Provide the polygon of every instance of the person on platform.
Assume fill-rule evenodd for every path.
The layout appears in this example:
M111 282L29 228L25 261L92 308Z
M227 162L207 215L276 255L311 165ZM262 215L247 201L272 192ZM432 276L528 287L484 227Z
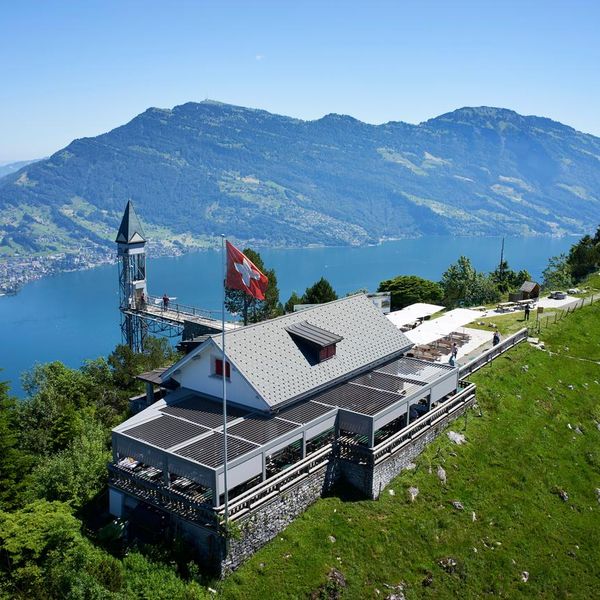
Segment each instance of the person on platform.
M166 293L163 296L162 300L163 304L163 310L167 310L169 305L169 298Z
M500 342L500 335L498 330L495 330L493 337L493 346L495 346L499 344Z

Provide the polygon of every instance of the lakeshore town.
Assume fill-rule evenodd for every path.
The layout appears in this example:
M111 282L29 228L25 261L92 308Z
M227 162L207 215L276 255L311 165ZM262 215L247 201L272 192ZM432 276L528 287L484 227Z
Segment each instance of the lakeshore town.
M43 277L59 273L92 268L102 264L114 262L114 257L108 249L105 250L82 248L78 253L68 253L62 252L41 256L15 256L0 261L0 295L16 294L25 284Z

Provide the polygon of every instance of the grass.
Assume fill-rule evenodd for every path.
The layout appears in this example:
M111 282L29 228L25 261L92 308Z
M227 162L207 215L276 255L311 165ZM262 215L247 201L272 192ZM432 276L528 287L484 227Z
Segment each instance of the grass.
M575 358L599 358L600 303L574 313L541 333L552 354L522 344L475 375L481 418L476 409L451 426L465 433L468 443L463 446L452 445L445 435L435 441L417 461L417 469L398 476L376 501L331 497L320 500L234 574L217 586L220 598L305 598L324 583L332 566L341 571L348 581L341 598L383 598L391 592L386 585L404 584L406 598L478 598L489 595L506 598L597 598L600 557L600 506L595 490L600 487L600 433L593 419L600 419L600 365ZM441 463L447 472L448 486L441 486L435 471ZM438 563L449 556L457 562L452 573L445 571ZM413 504L408 501L407 488L416 485L421 492ZM463 503L465 510L456 510L451 503L455 499ZM563 489L569 495L566 502L558 495ZM523 570L530 574L526 583L521 580Z
M531 311L530 322L525 321L523 310L518 312L506 313L480 319L467 325L468 328L479 329L489 331L493 331L495 326L502 336L506 337L535 322L535 311ZM544 316L554 315L554 311L544 313ZM483 325L478 324L483 322Z

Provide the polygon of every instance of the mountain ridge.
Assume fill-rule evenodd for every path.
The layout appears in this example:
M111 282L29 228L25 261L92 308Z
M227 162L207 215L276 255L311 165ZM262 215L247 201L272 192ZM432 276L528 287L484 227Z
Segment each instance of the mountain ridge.
M126 200L132 199L152 238L173 240L183 248L193 242L205 246L225 228L232 237L259 245L361 245L388 239L432 234L495 235L578 234L593 228L600 208L596 190L600 188L600 139L544 117L524 116L509 109L490 107L464 107L414 125L399 120L370 125L350 116L331 113L315 120L304 120L210 100L198 103L188 102L169 109L150 107L124 124L98 136L77 139L47 159L26 166L0 180L0 256L75 250L82 245L109 249Z

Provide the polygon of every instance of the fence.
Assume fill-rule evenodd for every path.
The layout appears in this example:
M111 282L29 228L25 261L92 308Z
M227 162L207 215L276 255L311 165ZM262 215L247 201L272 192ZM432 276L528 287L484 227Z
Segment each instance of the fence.
M543 316L538 313L536 320L530 327L530 333L535 333L539 334L543 329L553 324L561 321L577 310L592 304L600 299L600 295L592 294L592 295L577 300L563 307L557 307L554 313L546 316Z
M463 379L484 366L517 344L527 339L529 333L527 328L523 328L511 336L505 339L495 346L484 352L469 362L459 368L459 377Z

